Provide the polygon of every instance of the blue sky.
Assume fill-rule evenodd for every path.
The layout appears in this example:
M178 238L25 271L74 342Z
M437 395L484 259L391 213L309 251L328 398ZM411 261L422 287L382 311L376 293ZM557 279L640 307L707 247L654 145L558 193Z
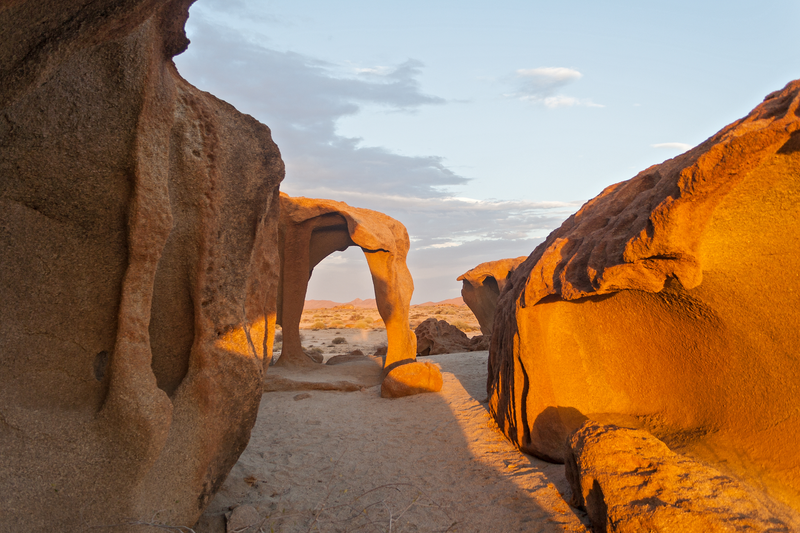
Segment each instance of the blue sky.
M242 1L200 0L191 8L187 32L193 44L175 61L183 77L268 124L288 166L282 190L292 195L329 198L387 213L405 224L413 241L408 260L416 286L413 303L459 296L460 284L454 278L482 261L530 254L537 243L583 203L606 187L692 147L751 110L770 92L800 76L800 57L795 39L800 1L721 2L458 1ZM307 298L341 301L372 297L371 281L360 251L351 249L322 261L313 275Z

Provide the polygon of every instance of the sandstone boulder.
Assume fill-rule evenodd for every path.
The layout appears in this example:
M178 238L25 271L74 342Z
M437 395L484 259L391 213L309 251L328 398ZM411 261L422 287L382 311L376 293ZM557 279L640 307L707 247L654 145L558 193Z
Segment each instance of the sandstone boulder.
M381 397L386 398L396 398L428 392L437 392L441 390L443 383L441 372L437 366L428 362L418 362L414 361L394 367L383 380L381 387Z
M506 280L516 267L528 257L522 256L515 258L505 259L482 263L458 277L456 281L462 281L462 288L461 292L464 303L469 307L479 322L482 334L487 336L491 336L496 307L499 296L506 284Z
M498 303L489 362L490 408L501 429L524 451L554 461L564 461L566 436L588 418L597 420L626 419L641 425L676 450L687 450L800 510L800 450L795 443L800 431L800 334L800 234L797 230L800 207L800 80L770 95L748 115L682 155L645 170L631 180L608 187L556 230L512 273Z
M485 351L489 350L491 341L491 335L477 335L470 338L469 351Z
M451 353L465 352L470 351L470 340L464 332L444 320L438 320L432 317L419 324L415 330L415 334L417 342L417 349L418 355L423 356Z
M464 332L445 321L431 317L419 324L415 330L418 356L425 356L441 354L488 350L491 336L479 335L469 338Z
M270 353L280 264L278 253L279 185L285 169L268 128L180 78L171 59L189 44L182 30L191 0L47 1L17 0L0 5L0 258L0 491L2 495L1 531L73 531L112 527L116 531L140 530L126 524L137 520L188 527L197 520L248 442L260 402L264 352Z
M342 202L330 200L291 197L281 193L281 283L278 302L278 322L283 328L283 342L281 356L276 364L282 366L308 366L313 364L302 351L299 330L308 282L315 266L334 251L342 251L351 246L359 246L364 253L372 276L378 310L385 324L388 341L388 348L385 360L387 366L400 360L413 359L416 353L415 337L408 326L409 307L413 289L413 280L405 262L410 243L405 227L394 219L376 211L352 207Z
M781 516L781 509L771 510L755 497L752 489L719 471L690 458L674 453L663 443L645 431L598 424L589 420L569 438L565 466L572 493L572 505L586 509L595 532L639 533L645 531L650 532L701 533L738 531L785 532L795 531L790 524L791 517Z

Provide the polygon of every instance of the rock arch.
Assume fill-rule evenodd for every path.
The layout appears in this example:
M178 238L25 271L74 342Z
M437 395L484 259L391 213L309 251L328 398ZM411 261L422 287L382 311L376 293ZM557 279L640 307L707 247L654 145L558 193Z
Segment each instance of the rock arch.
M458 277L457 281L463 281L461 293L464 301L479 321L482 335L491 335L497 302L500 294L505 286L508 277L528 256L504 259L482 263Z
M407 360L415 360L416 339L409 327L408 314L414 283L406 264L406 258L410 243L405 227L398 221L384 214L367 209L355 208L338 201L289 196L281 192L281 221L280 228L281 278L278 299L277 323L283 327L283 346L281 356L276 364L280 366L312 366L316 365L302 350L299 333L299 327L308 283L315 266L334 251L342 251L351 246L359 246L364 253L372 276L378 310L386 326L388 341L385 367Z

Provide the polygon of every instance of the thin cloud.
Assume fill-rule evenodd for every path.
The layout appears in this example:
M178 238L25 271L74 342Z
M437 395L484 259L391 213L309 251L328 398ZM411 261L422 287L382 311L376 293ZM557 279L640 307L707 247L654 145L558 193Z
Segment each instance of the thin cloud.
M542 67L544 68L522 69L516 70L517 78L520 82L520 93L531 95L546 96L552 94L558 89L583 77L579 71L573 69L561 67Z
M524 101L543 105L552 109L581 106L601 108L605 105L595 103L590 99L573 97L557 93L566 86L581 79L584 75L575 69L563 67L542 67L527 69L517 69L513 80L517 88L516 92L504 95Z
M437 249L450 248L477 240L513 240L539 238L545 236L579 208L582 202L565 202L553 201L537 202L521 200L509 201L448 197L438 198L381 194L373 192L320 188L303 192L313 197L335 198L357 207L365 207L385 213L404 223L412 240L414 249Z
M675 142L669 142L665 143L650 144L652 148L662 149L679 150L683 153L693 147L693 145L685 143Z
M539 98L527 97L521 99L525 100L529 100L537 102L542 102L547 108L555 108L568 107L581 106L602 108L606 106L600 104L596 104L589 99L580 99L561 95L548 97L543 99Z

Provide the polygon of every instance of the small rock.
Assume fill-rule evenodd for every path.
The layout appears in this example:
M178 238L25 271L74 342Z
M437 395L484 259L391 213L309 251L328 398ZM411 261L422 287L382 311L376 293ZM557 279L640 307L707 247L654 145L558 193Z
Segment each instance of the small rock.
M252 505L241 505L233 509L227 521L227 533L254 533L262 519L257 510Z
M381 397L386 398L397 398L427 392L437 392L441 390L443 382L441 373L438 367L428 362L418 362L414 361L397 367L390 371L384 379L381 388Z
M344 355L339 355L332 357L327 361L326 365L335 365L355 361L362 361L367 357L362 354L348 354Z
M383 345L375 348L374 353L375 356L383 356L387 355L388 347L389 346Z
M310 358L316 363L323 363L324 359L324 358L323 354L315 351L309 351L311 352L306 352L306 355Z
M296 395L292 398L296 401L297 401L309 398L311 397L311 394L309 393L301 393Z

